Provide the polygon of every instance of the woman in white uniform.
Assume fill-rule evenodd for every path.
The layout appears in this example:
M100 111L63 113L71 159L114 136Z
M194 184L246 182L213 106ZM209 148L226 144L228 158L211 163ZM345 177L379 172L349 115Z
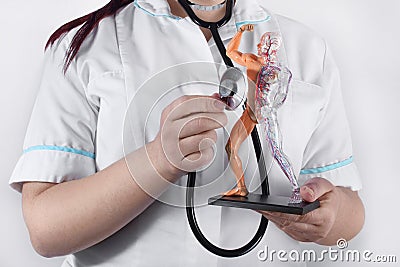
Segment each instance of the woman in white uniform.
M241 50L256 53L256 46L262 33L273 30L281 33L285 49L285 59L293 74L293 80L288 98L279 115L285 149L299 178L303 199L310 201L320 199L321 207L305 216L290 216L277 213L263 213L272 223L257 248L245 256L234 259L221 258L211 254L198 244L187 225L184 207L179 207L182 190L174 190L174 185L184 184L186 171L207 167L198 177L205 184L218 177L226 181L225 188L213 187L208 196L225 191L234 181L222 152L226 138L221 127L235 123L224 111L224 106L206 89L197 88L195 93L176 90L161 99L152 96L153 91L163 96L162 82L156 82L149 92L141 90L150 78L166 69L192 62L223 62L208 30L200 28L188 19L176 0L112 1L104 8L64 28L66 32L59 31L46 51L42 81L24 143L24 151L10 179L10 186L22 193L24 217L34 249L44 257L68 255L63 266L199 266L264 265L256 254L266 246L270 249L301 250L303 241L333 246L338 238L352 239L360 230L364 221L364 209L357 192L362 187L352 156L351 140L341 96L338 72L325 42L304 26L283 17L271 14L260 0L236 0L232 19L219 30L226 46L241 25L254 23L255 31L242 40ZM202 207L197 209L202 227L211 240L223 247L236 247L248 241L256 229L260 216L258 212L225 208ZM270 156L265 153L272 194L290 195L291 187ZM88 33L76 54L64 60L83 21ZM257 165L250 146L241 152L243 158L248 158L246 173L252 178ZM223 9L195 12L205 20L212 21L222 16ZM215 5L222 1L196 0L199 5ZM143 114L146 106L152 106L157 99L157 104L151 114ZM273 261L274 266L286 266L291 263ZM220 150L219 156L214 155L214 147ZM297 262L291 264L302 267L305 263ZM171 78L179 82L176 72Z

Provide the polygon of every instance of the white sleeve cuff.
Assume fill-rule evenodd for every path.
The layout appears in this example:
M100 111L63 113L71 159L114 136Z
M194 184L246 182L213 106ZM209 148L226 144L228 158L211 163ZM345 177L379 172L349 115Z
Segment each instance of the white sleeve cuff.
M352 158L352 157L344 161L320 167L305 169L301 170L299 178L299 184L304 184L307 180L315 177L319 177L324 178L330 181L333 185L347 187L354 191L359 191L362 187L361 180L356 166Z
M34 150L26 152L20 157L9 181L9 185L14 189L21 192L23 182L27 182L31 181L42 182L61 183L61 182L73 180L88 176L96 172L95 161L93 157L66 151L54 150Z

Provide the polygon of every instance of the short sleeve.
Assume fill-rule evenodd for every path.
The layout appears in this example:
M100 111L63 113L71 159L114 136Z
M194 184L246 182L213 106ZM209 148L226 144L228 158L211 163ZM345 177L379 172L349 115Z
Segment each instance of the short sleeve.
M321 84L324 89L328 90L328 99L322 111L323 115L317 125L306 147L303 157L303 165L299 179L300 183L304 183L307 180L314 177L321 177L327 179L337 186L349 187L354 191L361 189L361 181L353 157L351 136L342 97L339 72L328 47L326 49L324 59L322 80Z
M88 102L85 92L85 87L79 76L75 62L73 62L66 73L63 72L64 56L68 46L67 36L46 50L42 76L39 89L24 141L23 153L18 161L9 181L10 186L21 193L21 186L23 182L32 181L59 183L81 178L94 173L96 169L95 164L95 148L94 144L98 112L95 106Z

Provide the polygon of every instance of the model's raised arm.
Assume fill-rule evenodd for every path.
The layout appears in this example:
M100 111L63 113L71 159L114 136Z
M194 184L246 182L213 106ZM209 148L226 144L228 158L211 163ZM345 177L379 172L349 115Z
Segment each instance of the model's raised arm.
M242 59L242 54L238 49L240 45L242 36L243 35L243 31L238 31L232 39L229 44L228 44L226 53L228 57L235 61L237 63L241 65L245 66L245 62Z
M254 30L254 26L250 24L248 24L240 27L239 31L237 32L228 45L226 53L228 57L235 61L237 63L243 66L247 66L244 58L243 57L243 53L238 50L240 45L242 36L244 31L252 31Z

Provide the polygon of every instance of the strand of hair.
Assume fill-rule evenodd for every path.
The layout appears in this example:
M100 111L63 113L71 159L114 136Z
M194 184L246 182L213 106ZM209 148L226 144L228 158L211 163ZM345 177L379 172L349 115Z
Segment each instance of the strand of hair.
M80 49L83 42L92 31L99 25L100 21L107 17L114 15L119 9L133 2L135 0L112 0L101 8L87 15L83 16L63 25L52 34L46 44L45 49L54 44L54 42L60 38L63 34L68 32L74 28L82 25L80 29L76 33L71 41L70 45L66 53L64 60L64 65L63 70L65 74L70 65Z

